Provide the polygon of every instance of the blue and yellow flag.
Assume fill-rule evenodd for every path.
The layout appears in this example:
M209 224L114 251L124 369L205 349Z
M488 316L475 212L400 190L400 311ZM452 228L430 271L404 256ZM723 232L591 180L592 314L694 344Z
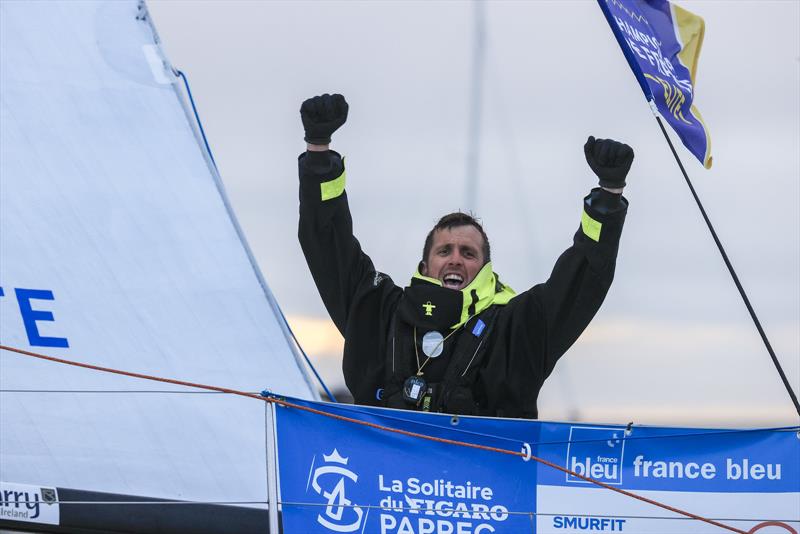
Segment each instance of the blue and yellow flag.
M647 99L669 123L689 150L709 169L712 163L710 135L694 102L697 64L704 35L704 22L702 18L666 0L597 0L619 44Z

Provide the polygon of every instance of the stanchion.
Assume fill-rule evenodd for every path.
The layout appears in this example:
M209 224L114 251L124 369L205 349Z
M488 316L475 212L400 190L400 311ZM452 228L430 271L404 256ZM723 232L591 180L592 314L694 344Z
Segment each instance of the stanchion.
M275 423L275 404L271 402L265 402L265 429L267 476L269 534L277 534L280 532L279 521L279 506L277 474L278 474L277 453L276 443L277 437Z

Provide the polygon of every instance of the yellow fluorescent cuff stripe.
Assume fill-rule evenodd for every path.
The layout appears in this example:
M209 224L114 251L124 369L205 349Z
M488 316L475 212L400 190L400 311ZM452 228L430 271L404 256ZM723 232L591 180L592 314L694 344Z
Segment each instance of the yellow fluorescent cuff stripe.
M320 183L321 193L321 200L324 201L330 200L339 197L344 192L346 179L346 172L343 172L339 177L333 180L326 182Z
M602 224L591 217L584 211L581 218L581 225L583 233L588 237L593 240L599 242L601 232L602 228Z

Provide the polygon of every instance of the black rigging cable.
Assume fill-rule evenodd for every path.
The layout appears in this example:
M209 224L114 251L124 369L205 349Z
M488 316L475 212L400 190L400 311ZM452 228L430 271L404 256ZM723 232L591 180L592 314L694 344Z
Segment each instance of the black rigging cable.
M750 315L774 364L799 416L800 416L800 404L768 339L738 277L712 224L704 209L702 204L666 130L660 117L655 115L660 128L684 177L687 184L709 230L717 246Z

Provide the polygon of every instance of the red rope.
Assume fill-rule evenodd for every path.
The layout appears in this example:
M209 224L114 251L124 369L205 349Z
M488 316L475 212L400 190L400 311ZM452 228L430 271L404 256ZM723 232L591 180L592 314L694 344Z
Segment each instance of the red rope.
M759 524L752 528L747 534L753 534L760 530L764 528L773 526L782 528L791 534L798 534L796 530L789 525L782 522L774 521L768 521Z
M268 397L232 389L131 372L58 358L11 347L0 345L0 349L48 361L137 378L237 395L274 403L285 407L292 408L342 421L419 439L521 457L528 457L521 452L437 437L390 427L327 412L313 408L292 403L276 397ZM601 487L695 520L707 523L738 534L748 534L748 532L721 523L613 486L572 471L544 459L531 455L530 458L539 463Z

